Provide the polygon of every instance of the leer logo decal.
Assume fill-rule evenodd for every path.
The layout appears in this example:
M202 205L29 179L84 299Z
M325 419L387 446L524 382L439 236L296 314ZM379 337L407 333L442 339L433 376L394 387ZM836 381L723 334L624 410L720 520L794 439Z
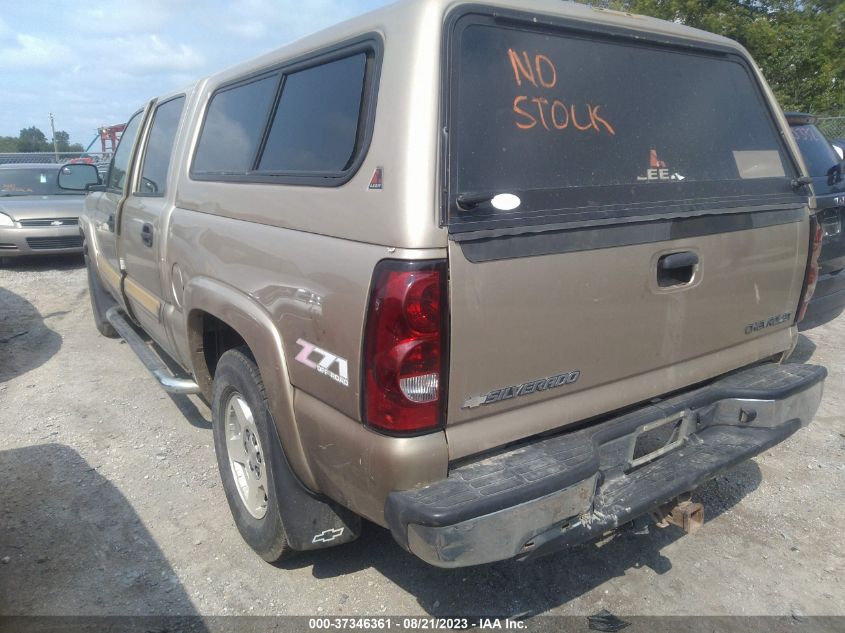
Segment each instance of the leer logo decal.
M330 542L340 537L344 533L344 528L334 529L329 528L318 534L313 537L312 543L326 542Z
M334 354L300 338L297 342L302 348L295 358L295 360L343 385L348 387L349 383L348 376L348 364L347 359L337 356ZM311 357L316 354L322 357L317 363ZM337 371L331 371L334 366Z
M666 162L658 158L657 149L650 149L649 166L644 176L638 176L637 181L683 181L685 177L676 172L671 175Z
M373 190L383 190L383 168L380 166L375 168L368 186L368 189Z

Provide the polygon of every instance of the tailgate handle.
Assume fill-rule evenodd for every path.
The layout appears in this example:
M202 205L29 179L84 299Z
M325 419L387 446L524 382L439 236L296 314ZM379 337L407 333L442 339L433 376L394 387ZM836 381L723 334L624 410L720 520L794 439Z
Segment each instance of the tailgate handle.
M659 287L668 287L686 284L692 280L696 267L699 263L699 257L697 253L690 251L668 254L659 258L657 266L657 279Z
M153 227L150 223L146 223L142 225L141 233L142 241L144 245L148 247L152 247L153 243Z
M696 266L699 262L699 257L697 253L690 251L683 252L666 255L660 258L658 263L658 267L663 270L682 268Z

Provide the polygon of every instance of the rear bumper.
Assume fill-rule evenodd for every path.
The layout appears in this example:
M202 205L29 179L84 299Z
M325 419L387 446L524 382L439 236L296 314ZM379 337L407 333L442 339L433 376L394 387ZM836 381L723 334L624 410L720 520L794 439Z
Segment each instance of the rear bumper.
M77 225L69 225L61 227L0 227L0 257L32 256L37 255L75 253L82 252L82 238Z
M819 366L766 364L737 372L711 384L578 431L539 440L481 460L453 468L447 479L422 488L389 494L384 513L395 539L404 547L433 566L460 567L513 558L528 559L592 539L622 525L695 488L730 467L774 446L811 421L820 403L826 370ZM675 429L669 446L640 455L637 440L656 427Z
M838 317L845 309L845 270L841 270L834 274L829 273L820 275L816 288L804 318L799 325L799 330L804 331L824 324Z

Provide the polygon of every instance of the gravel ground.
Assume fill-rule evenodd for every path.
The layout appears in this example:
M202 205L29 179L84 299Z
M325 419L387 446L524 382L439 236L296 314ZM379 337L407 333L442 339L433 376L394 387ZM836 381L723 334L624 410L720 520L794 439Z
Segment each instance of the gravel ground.
M845 544L841 527L845 521L845 381L845 317L803 336L794 357L829 367L825 398L813 424L777 447L704 486L695 497L704 503L708 523L692 537L672 527L641 536L628 533L528 564L503 563L450 572L430 567L398 548L386 530L367 524L361 539L343 547L302 556L280 567L264 563L243 543L231 519L217 473L207 408L196 398L172 398L160 390L125 344L100 337L93 326L81 258L20 261L0 271L0 615L248 614L435 615L592 614L604 608L621 615L845 615Z

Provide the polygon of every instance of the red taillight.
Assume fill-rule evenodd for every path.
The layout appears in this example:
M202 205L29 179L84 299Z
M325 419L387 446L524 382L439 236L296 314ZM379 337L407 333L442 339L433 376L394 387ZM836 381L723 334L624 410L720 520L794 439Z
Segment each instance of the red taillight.
M367 424L380 430L393 433L419 433L437 429L443 425L446 379L447 305L445 261L429 261L417 262L385 260L377 265L374 275L366 326L363 389L364 418Z
M821 224L815 215L810 218L811 222L810 227L810 246L804 283L796 320L796 324L801 322L805 315L816 286L819 270L818 261L822 249L823 231Z

